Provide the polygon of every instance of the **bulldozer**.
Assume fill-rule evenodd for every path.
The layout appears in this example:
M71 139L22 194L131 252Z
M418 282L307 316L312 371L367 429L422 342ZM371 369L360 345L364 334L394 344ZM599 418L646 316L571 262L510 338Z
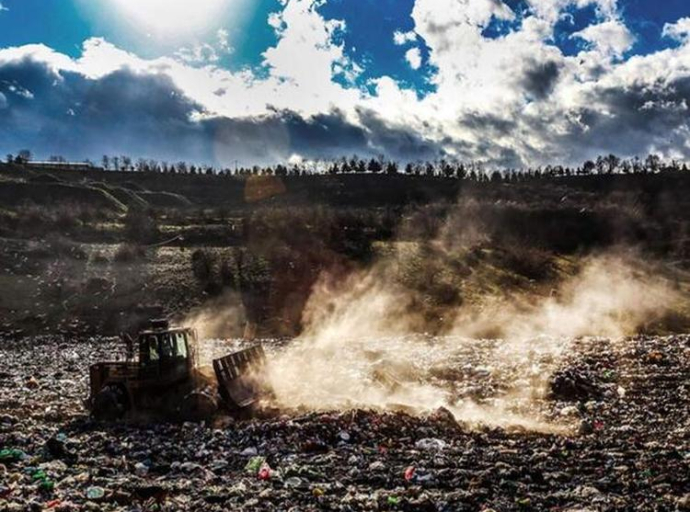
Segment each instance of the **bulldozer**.
M98 362L90 366L90 394L85 404L95 419L109 421L139 417L158 416L183 420L198 420L207 418L224 409L233 416L251 415L261 399L270 394L260 375L267 359L262 345L258 344L213 360L213 374L203 371L199 364L198 335L195 329L187 327L171 327L167 320L153 320L148 328L140 331L135 340L131 336L123 335L127 350L126 361Z

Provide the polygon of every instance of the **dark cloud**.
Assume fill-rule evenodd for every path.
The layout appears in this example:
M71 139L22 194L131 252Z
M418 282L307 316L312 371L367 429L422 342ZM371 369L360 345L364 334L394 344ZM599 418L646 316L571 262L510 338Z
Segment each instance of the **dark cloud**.
M503 136L508 135L513 132L517 127L517 121L513 118L505 118L495 114L471 113L463 116L459 121L460 124L467 128L477 132L490 134L496 136Z
M4 121L0 126L0 138L4 151L13 151L21 147L29 147L41 155L59 154L71 158L96 157L105 153L126 153L164 157L172 157L180 148L200 158L208 144L200 137L203 133L199 126L189 122L190 115L202 109L179 92L166 75L142 75L123 69L97 80L91 80L77 73L62 71L58 76L44 63L25 60L16 64L0 67L0 91L8 97ZM13 92L12 88L30 91L30 96Z
M531 98L539 100L546 98L553 90L560 76L561 69L562 65L554 61L550 61L542 63L534 61L526 68L521 83L522 86Z
M688 145L690 92L690 77L680 77L664 82L623 86L592 87L587 107L565 111L545 99L561 73L557 64L532 65L522 83L531 96L544 98L538 110L464 114L457 119L457 127L473 134L465 141L447 135L436 142L424 134L435 133L436 125L428 125L421 131L392 122L371 109L357 108L353 119L338 109L308 117L289 110L272 109L260 116L238 118L212 117L201 106L183 94L166 74L138 73L126 68L94 80L72 71L55 71L50 65L27 59L0 66L0 155L28 147L41 157L56 154L75 159L99 159L102 154L125 154L171 161L184 160L222 165L277 163L297 154L306 158L334 158L355 153L365 158L381 154L404 162L453 156L463 160L481 160L498 166L515 167L544 162L573 164L609 151L623 156L642 155L652 150L690 156Z
M366 127L369 137L369 152L378 154L391 155L400 160L408 161L421 159L430 160L444 156L444 152L437 144L426 139L419 133L408 127L402 126L395 126L386 122L379 114L370 109L359 108L357 112L361 123Z
M652 151L667 154L678 154L690 159L690 149L687 144L690 131L690 118L687 113L690 102L690 77L680 77L667 83L652 85L641 83L629 86L594 87L589 94L591 107L564 112L556 111L549 117L532 118L526 121L531 131L541 134L546 146L554 149L552 154L535 154L534 158L571 163L578 163L605 153L613 153L624 157L643 156ZM550 128L557 124L565 125L565 129L556 131Z
M361 151L367 147L367 135L364 129L348 122L342 112L335 110L329 113L321 114L308 118L291 111L274 111L268 115L244 118L232 118L218 117L207 120L202 123L214 145L217 160L227 162L235 159L246 162L282 162L294 153L309 158L334 158Z
M57 75L47 64L26 59L21 62L0 67L0 92L7 97L0 132L0 151L11 152L27 146L42 156L57 154L70 158L99 158L103 154L129 154L173 161L183 159L225 165L238 161L244 164L280 163L295 153L308 158L334 158L355 153L365 157L381 153L400 160L434 157L440 154L437 148L412 131L402 127L392 127L371 111L359 111L359 123L351 123L339 109L309 117L287 110L271 110L263 116L236 118L210 117L201 106L184 95L167 75L137 73L125 68L98 79L89 79L78 73L62 71ZM21 95L11 89L30 91L32 95Z

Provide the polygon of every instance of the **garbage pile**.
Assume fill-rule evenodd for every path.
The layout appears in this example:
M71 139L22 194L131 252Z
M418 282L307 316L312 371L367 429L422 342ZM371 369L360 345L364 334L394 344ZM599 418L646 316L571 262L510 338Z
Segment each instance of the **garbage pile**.
M404 412L349 410L325 412L284 412L269 418L239 421L224 416L200 423L99 424L89 420L80 401L87 395L89 363L113 357L121 347L110 339L67 340L47 337L0 343L0 510L170 510L351 510L484 511L690 510L690 336L576 342L572 352L550 378L548 421L567 420L577 428L566 434L545 434L522 429L506 429L470 424L443 408L412 416Z

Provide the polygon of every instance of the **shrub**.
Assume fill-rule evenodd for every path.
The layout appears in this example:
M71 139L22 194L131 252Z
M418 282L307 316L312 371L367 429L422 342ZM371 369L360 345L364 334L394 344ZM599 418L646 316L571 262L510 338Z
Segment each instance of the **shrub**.
M50 255L57 258L66 258L81 261L87 260L87 254L84 250L81 245L69 241L61 237L52 237L46 240L46 248Z
M127 263L144 259L146 255L145 249L139 245L128 243L125 242L119 245L114 255L114 261L120 263Z
M527 278L539 281L550 277L553 271L552 256L549 252L536 248L517 245L508 250L504 258L504 262L507 269Z
M67 233L73 232L75 230L80 226L80 222L75 213L67 209L59 209L55 214L54 221L54 225L60 232Z
M98 294L110 291L113 287L113 283L109 280L104 278L98 277L91 277L84 285L84 291L89 294Z
M143 244L151 243L157 241L159 234L159 229L157 220L151 210L145 210L134 208L130 208L127 213L124 220L124 226L125 236L128 241Z
M216 263L216 258L214 254L209 251L198 249L193 252L191 257L192 271L195 277L200 283L205 284L212 280L214 273L214 267Z
M95 265L105 265L109 263L109 260L105 254L101 252L95 252L91 257L91 263Z
M223 286L229 288L236 289L237 285L234 271L230 260L224 259L221 264L220 269L220 280Z

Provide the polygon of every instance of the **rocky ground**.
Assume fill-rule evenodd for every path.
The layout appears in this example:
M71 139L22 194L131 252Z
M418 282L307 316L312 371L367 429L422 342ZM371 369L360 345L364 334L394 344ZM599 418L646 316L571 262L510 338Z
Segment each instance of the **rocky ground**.
M440 409L425 415L362 410L330 412L294 412L266 419L240 422L219 418L210 423L103 425L90 421L80 402L87 395L89 363L109 358L117 345L109 339L67 340L52 337L0 342L0 510L426 510L469 511L540 510L569 511L690 509L690 337L680 336L591 343L580 341L550 377L550 394L542 398L543 421L570 427L562 433L535 432L515 427L496 428L456 421L447 410Z

